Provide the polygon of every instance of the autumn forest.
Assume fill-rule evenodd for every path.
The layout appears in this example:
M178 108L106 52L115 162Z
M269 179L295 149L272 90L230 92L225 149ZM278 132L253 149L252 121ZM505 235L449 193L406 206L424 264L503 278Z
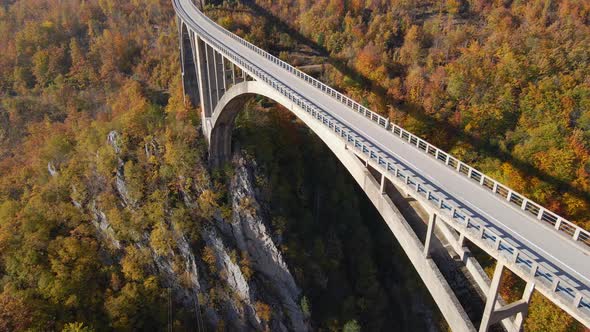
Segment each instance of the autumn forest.
M208 168L206 143L200 130L199 105L191 105L183 95L179 58L178 29L170 0L1 0L0 5L0 331L94 331L295 330L297 326L320 331L444 331L449 328L399 245L361 190L319 139L283 108L264 98L253 98L236 120L233 163L215 171ZM590 2L582 0L279 0L209 1L204 12L224 27L317 78L590 231ZM526 331L583 331L583 326L536 292L525 325ZM521 295L525 283L510 272L502 284L501 295L513 301ZM488 275L493 273L493 261L473 247ZM257 239L271 245L255 247L243 243Z

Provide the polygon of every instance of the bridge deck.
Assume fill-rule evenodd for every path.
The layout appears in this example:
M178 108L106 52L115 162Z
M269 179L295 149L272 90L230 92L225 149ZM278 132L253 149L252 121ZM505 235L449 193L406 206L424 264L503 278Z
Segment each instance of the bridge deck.
M309 84L223 33L220 28L212 24L192 5L190 0L176 0L190 16L186 23L205 30L225 46L244 57L282 83L297 92L358 134L362 139L386 153L395 163L419 177L429 186L431 191L443 194L446 198L467 209L472 214L472 218L483 221L484 225L505 236L507 240L532 257L536 257L539 264L555 271L574 285L578 285L585 295L590 296L590 261L587 253L571 241L542 223L463 176L457 173L358 113L354 112L332 97Z

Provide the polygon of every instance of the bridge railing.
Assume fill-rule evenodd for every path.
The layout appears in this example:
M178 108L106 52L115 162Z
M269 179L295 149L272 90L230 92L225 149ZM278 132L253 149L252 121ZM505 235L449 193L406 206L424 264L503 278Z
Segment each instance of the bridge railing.
M391 130L395 135L406 141L447 166L454 169L459 173L473 181L479 183L479 185L531 215L538 220L550 225L556 230L565 234L573 240L578 242L586 246L590 246L590 233L555 213L550 211L521 194L504 185L480 171L463 162L449 154L397 125L393 124Z
M567 236L574 241L581 244L586 249L590 249L590 232L587 231L514 190L502 184L488 175L461 161L447 152L431 144L399 126L392 123L386 118L364 106L300 70L229 31L220 26L220 31L250 49L313 86L332 97L347 107L360 114L421 150L435 159L460 173L496 195L537 219L549 225L559 232ZM218 24L203 14L205 18L213 24Z
M334 131L345 137L349 147L376 163L380 171L385 173L396 185L425 199L428 204L437 211L439 216L448 224L473 242L490 252L495 252L507 262L511 263L520 271L520 275L529 276L536 281L538 288L542 288L546 293L554 295L561 300L564 305L581 312L587 317L590 313L590 299L583 294L580 289L584 287L562 278L563 273L556 269L538 263L539 257L535 258L531 254L519 249L519 245L516 245L509 241L492 228L485 226L484 222L470 217L471 213L458 205L453 201L445 198L444 194L439 192L432 192L419 176L414 175L389 161L387 156L360 140L353 134L345 133L343 129L335 126Z
M208 32L196 26L202 38L224 55L246 70L252 76L270 86L338 135L347 146L376 163L383 173L397 185L425 199L428 204L437 211L442 220L463 234L474 243L482 243L491 252L496 252L497 256L513 263L522 275L527 275L537 281L539 288L559 299L562 305L566 305L586 317L590 315L590 299L581 292L583 285L574 285L570 280L562 278L563 272L538 263L538 259L523 251L481 221L470 217L471 213L451 200L446 198L443 193L431 191L426 183L418 176L400 167L382 151L370 144L354 133L352 129L341 123L315 104L274 78L262 69L224 45ZM480 179L486 186L491 184L481 179L484 175L441 150L436 148L398 126L394 125L390 129L395 134L427 153L464 173L474 180ZM494 193L509 189L504 186L498 190L496 181ZM512 200L515 193L506 195ZM522 204L527 208L528 204Z
M458 205L452 200L446 198L443 193L430 191L428 186L421 178L398 166L384 153L358 136L349 128L299 94L261 70L251 67L245 67L252 71L256 77L286 97L313 117L338 135L349 148L373 161L382 172L398 186L425 199L431 207L438 211L438 216L472 241L482 246L486 246L489 251L496 251L498 256L510 263L524 275L528 275L537 282L537 286L561 299L564 304L588 316L590 308L590 300L579 290L580 286L560 277L562 273L551 268L537 263L538 258L532 256L501 236L497 231L484 225L483 221L470 218L471 213Z

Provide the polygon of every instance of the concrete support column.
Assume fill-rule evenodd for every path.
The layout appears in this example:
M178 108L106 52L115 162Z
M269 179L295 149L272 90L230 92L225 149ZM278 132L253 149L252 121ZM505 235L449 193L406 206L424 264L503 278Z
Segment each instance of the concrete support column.
M224 94L226 90L225 87L225 72L223 56L221 53L215 52L216 64L216 68L218 80L218 84L219 98Z
M210 117L212 112L210 93L210 90L207 67L208 68L205 49L207 45L201 40L197 34L193 34L192 42L194 46L193 48L196 61L199 84L201 106L203 119ZM206 122L202 120L203 126L206 126Z
M179 49L180 59L181 69L181 73L183 80L183 95L186 96L186 92L187 88L185 85L184 79L185 73L185 53L184 55L185 50L185 46L184 25L181 19L177 16L176 19L177 26L178 30L179 42ZM190 40L190 35L189 37L189 42Z
M494 273L487 296L487 299L482 318L479 330L479 332L487 332L489 326L493 324L491 320L497 300L499 287L501 283L503 276L504 265L498 261L496 265Z
M424 245L424 249L423 253L425 258L430 258L430 250L432 239L434 235L434 231L436 226L436 218L437 218L436 214L432 213L429 218L429 221Z
M191 36L191 34L181 20L177 18L177 22L179 31L179 42L181 70L183 86L183 96L188 97L193 106L198 106L200 101L198 76L197 75L197 68L193 52L194 48Z
M508 330L510 332L519 332L522 328L524 321L528 312L528 308L535 286L535 282L528 282L523 293L521 300L502 306L497 305L498 289L501 283L504 266L501 262L498 261L489 290L486 304L479 331L482 332L487 332L490 326L494 324L510 318L516 316L511 326Z
M223 56L212 48L211 47L213 62L213 72L216 95L215 104L217 103L225 91L224 84L225 80L224 76L225 74L223 62Z
M461 261L464 261L467 254L469 252L465 246L465 234L463 233L461 233L457 241L457 253L459 256Z
M535 282L528 282L524 290L522 299L519 302L525 303L523 310L517 313L514 321L515 331L517 332L521 330L523 326L524 320L528 313L528 307L530 303L535 286Z
M207 67L206 65L207 76L207 80L209 88L209 97L211 108L211 114L216 106L218 100L217 93L217 84L215 78L215 71L213 51L209 45L205 44L205 56Z
M211 52L213 64L212 76L214 81L212 83L214 84L215 88L215 105L219 101L221 93L220 92L220 83L219 72L218 53L212 48L211 47Z
M224 92L227 91L227 71L225 57L221 56L222 62L223 83L223 88Z
M234 65L234 77L236 81L236 84L241 83L242 83L242 75L241 73L242 69L236 65Z
M382 174L381 177L380 189L382 194L385 194L386 190L386 184L387 178L386 180L385 174Z

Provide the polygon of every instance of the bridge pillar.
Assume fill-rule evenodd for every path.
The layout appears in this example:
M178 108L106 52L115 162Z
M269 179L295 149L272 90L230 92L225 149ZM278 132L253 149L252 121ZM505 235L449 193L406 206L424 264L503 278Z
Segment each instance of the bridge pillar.
M232 85L236 85L236 70L235 66L233 62L230 62L231 71Z
M504 265L498 261L497 263L487 296L487 299L483 314L482 320L481 320L479 332L487 332L490 325L494 324L491 320L497 300L499 287L503 278Z
M187 29L186 25L179 18L178 22L180 39L180 55L183 84L183 90L193 106L200 105L201 111L202 128L207 138L211 129L209 123L213 112L220 98L226 90L226 74L224 66L225 60L221 54L217 52L200 38L194 31Z
M521 300L502 306L498 303L498 292L503 276L504 264L498 261L494 273L490 286L484 311L479 330L479 332L487 332L490 326L509 318L516 316L511 328L507 328L508 332L519 332L522 328L528 309L535 286L535 282L528 282L523 293Z
M224 61L222 55L212 49L213 53L213 58L214 70L216 81L217 103L221 97L225 92L225 74L223 65Z
M426 236L423 253L425 258L430 258L431 245L433 236L434 236L434 232L436 227L436 221L437 217L435 213L431 213L429 217L429 221Z
M457 246L458 250L457 254L459 255L461 261L464 261L466 257L466 256L469 252L469 251L465 246L465 235L466 234L462 233L460 235L459 233L459 238L457 240Z
M204 60L205 69L204 72L206 81L209 88L209 92L208 95L210 108L206 111L206 118L211 116L219 98L218 98L216 81L213 61L214 61L213 51L208 44L204 43L203 42Z
M521 301L526 303L522 311L518 312L514 321L515 331L519 331L522 330L524 321L528 312L528 307L530 303L535 286L535 282L528 282L525 287Z
M204 67L203 44L204 44L200 39L197 34L191 31L190 34L190 38L192 49L192 56L194 59L198 81L198 91L200 98L200 104L202 116L206 114L210 107L208 96L209 92L209 88L207 84L208 83L206 79L204 79Z
M193 50L191 34L187 29L183 22L179 19L177 19L177 23L179 31L179 44L180 52L181 70L184 96L188 96L192 106L198 106L200 101L198 76L197 73L198 72L192 50Z

